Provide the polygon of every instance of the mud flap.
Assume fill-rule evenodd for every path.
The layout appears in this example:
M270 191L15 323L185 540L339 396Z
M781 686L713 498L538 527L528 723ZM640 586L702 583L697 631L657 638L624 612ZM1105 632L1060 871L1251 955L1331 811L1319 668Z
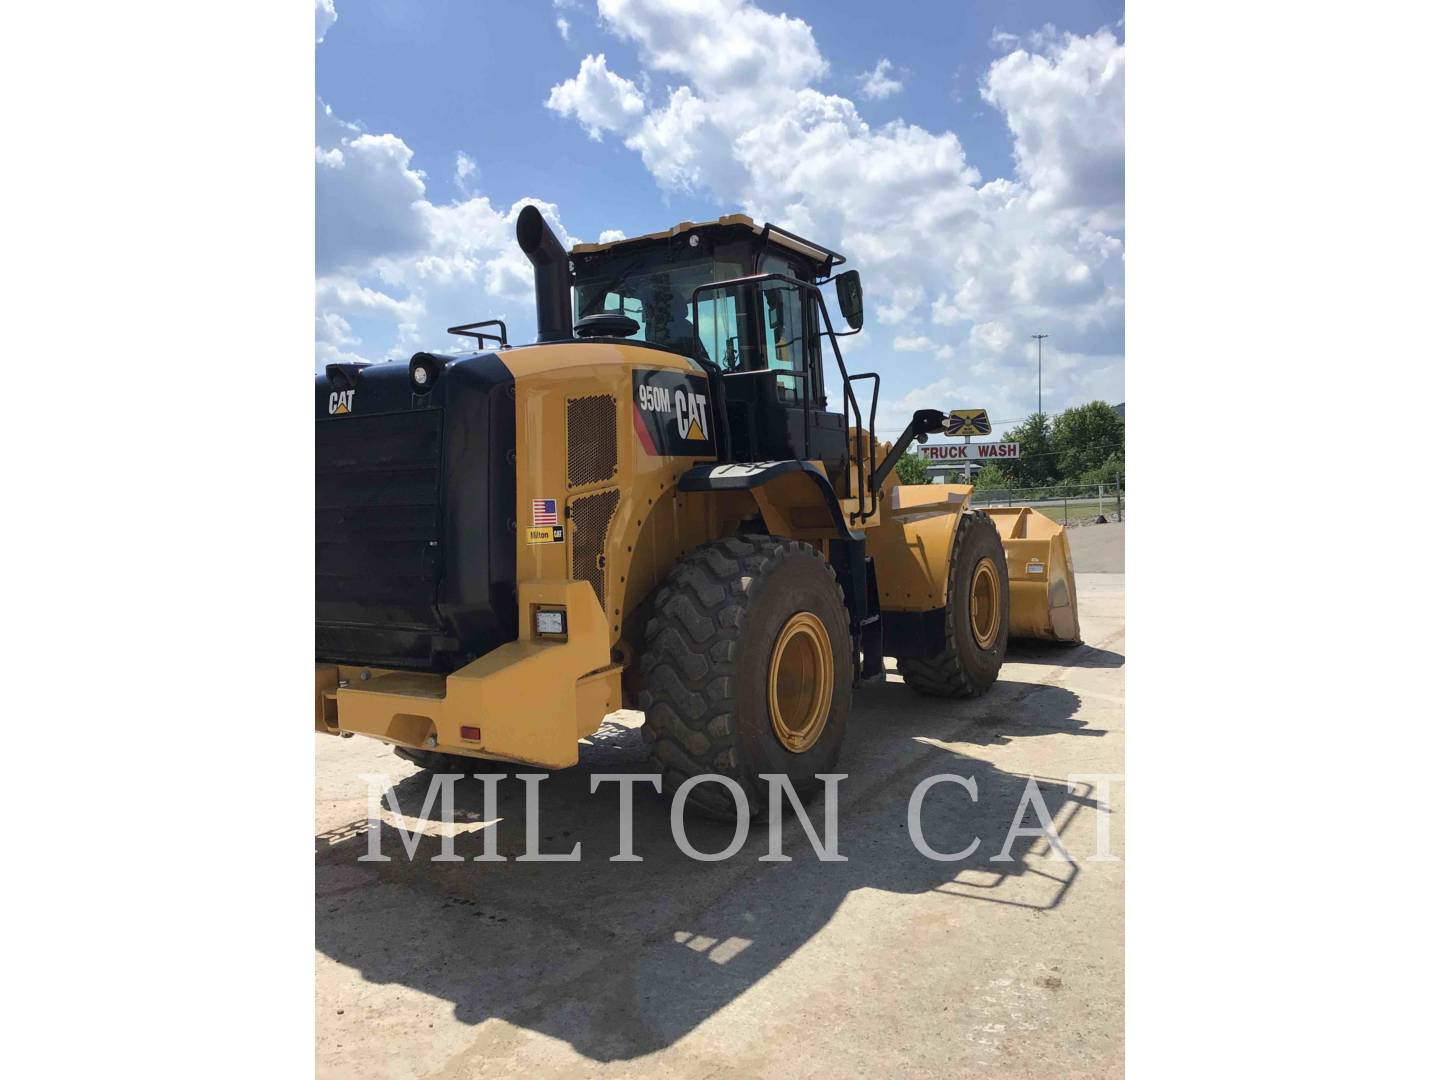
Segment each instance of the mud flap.
M865 553L865 540L836 540L829 541L829 560L840 584L850 618L852 641L852 654L857 682L884 675L883 635L878 588L873 557Z

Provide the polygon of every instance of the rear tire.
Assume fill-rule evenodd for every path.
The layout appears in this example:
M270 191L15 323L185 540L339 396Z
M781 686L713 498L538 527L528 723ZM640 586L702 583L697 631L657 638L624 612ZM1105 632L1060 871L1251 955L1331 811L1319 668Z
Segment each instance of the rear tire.
M638 666L639 704L646 714L644 734L665 786L671 794L689 777L715 773L734 780L744 792L750 817L768 817L769 786L760 775L784 773L806 803L824 787L816 776L833 770L838 760L851 701L853 670L848 614L831 568L816 549L793 540L765 535L742 535L704 544L678 562L658 592ZM738 809L727 787L710 781L693 787L688 802L712 816L734 820Z
M896 664L907 685L927 696L959 698L981 695L995 683L1008 646L1009 602L1008 574L1002 542L992 519L978 511L962 513L952 551L945 622L946 636L944 649L929 659L900 658Z

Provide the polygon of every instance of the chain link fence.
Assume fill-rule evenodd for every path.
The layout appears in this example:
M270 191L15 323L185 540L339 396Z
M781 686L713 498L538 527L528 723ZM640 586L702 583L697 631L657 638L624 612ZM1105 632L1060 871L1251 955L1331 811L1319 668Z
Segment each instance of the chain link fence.
M1124 521L1124 484L1101 484L1002 489L976 489L970 502L977 508L1016 506L1030 506L1066 526L1093 522L1102 515L1109 521Z

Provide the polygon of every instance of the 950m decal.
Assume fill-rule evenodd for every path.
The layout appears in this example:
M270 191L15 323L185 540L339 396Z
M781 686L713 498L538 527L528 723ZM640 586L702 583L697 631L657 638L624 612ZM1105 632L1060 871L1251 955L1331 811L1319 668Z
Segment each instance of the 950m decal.
M637 369L633 371L633 416L637 439L647 454L653 456L710 456L715 454L713 405L707 380L702 377L671 370Z

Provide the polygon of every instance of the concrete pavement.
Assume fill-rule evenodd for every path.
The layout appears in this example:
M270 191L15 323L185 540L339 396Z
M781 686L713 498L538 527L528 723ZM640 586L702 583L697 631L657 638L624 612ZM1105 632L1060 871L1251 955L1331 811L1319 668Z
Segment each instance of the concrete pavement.
M514 778L500 784L498 839L505 863L430 862L441 846L437 835L422 836L415 861L408 861L389 811L377 827L388 863L359 862L369 838L364 772L392 776L406 827L440 828L420 820L428 779L376 742L317 736L317 1068L325 1077L622 1076L767 1077L873 1076L1117 1076L1123 1067L1123 862L1095 860L1100 809L1093 781L1066 787L1073 774L1123 771L1123 573L1087 571L1123 558L1123 525L1073 529L1085 646L1074 649L1016 645L993 692L975 701L937 701L914 694L895 676L857 692L841 766L838 846L847 863L821 863L793 818L783 830L786 863L757 862L768 846L761 827L727 863L700 863L683 856L670 837L668 803L642 786L635 793L635 849L644 862L618 863L616 784L589 793L592 772L646 772L638 713L617 713L581 750L581 765L541 782L542 851L557 852L581 842L583 859L574 863L512 861L525 849L523 786ZM1011 862L996 862L1031 777L1075 862L1049 859L1043 838L1018 837ZM921 857L908 838L905 813L916 784L939 773L974 778L978 804L957 783L939 783L924 799L926 840L937 850L961 850L978 838L975 855L955 863ZM457 853L468 859L481 851L481 784L470 779L457 786ZM691 842L709 852L726 846L730 827L698 819L688 823ZM1110 790L1110 851L1123 854L1123 783Z
M1068 532L1076 573L1125 573L1124 548L1125 526L1123 522L1100 525L1089 525L1069 529Z

